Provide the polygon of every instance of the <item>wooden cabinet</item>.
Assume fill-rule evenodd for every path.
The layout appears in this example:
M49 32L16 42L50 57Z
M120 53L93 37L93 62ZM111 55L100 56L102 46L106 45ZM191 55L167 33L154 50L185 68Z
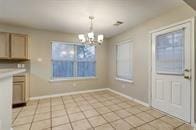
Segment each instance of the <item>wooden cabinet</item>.
M9 57L9 33L1 32L0 33L0 58L3 59L8 59Z
M0 33L0 59L8 59L23 60L28 59L28 36L24 34L7 33L1 32Z
M15 105L23 103L25 103L25 76L14 76L13 79L13 104Z
M11 34L10 38L11 46L11 58L16 59L26 59L28 58L27 51L28 46L27 43L27 35L19 34Z

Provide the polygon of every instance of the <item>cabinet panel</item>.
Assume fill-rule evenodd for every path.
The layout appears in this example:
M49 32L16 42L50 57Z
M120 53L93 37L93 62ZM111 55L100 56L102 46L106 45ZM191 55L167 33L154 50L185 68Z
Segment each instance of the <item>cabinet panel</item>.
M16 82L14 83L13 84L13 104L15 104L25 102L24 95L24 91L25 83L23 82Z
M11 34L11 58L20 59L27 59L27 52L28 54L27 49L27 48L28 44L27 46L28 41L26 40L28 40L27 35L19 34Z
M0 57L1 59L5 59L9 58L9 33L0 32Z

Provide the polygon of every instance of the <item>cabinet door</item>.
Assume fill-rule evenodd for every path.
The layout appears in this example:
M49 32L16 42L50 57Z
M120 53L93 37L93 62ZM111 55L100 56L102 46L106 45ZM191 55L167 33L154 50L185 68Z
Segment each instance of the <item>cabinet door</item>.
M9 33L0 32L0 58L3 59L8 59L9 57Z
M11 34L11 58L16 59L26 59L28 58L27 54L28 54L27 50L28 52L27 48L28 40L27 35L19 34Z
M25 83L23 82L14 82L13 85L13 104L21 103L25 102L24 93L25 89L24 91L25 87Z

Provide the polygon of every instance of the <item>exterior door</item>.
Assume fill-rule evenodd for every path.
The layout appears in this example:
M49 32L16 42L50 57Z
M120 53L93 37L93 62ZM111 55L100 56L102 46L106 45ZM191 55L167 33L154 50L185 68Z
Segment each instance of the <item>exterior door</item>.
M152 33L152 107L156 108L169 114L179 118L185 121L190 122L190 107L191 97L190 93L191 83L190 77L191 78L190 72L191 70L190 61L191 51L190 47L191 39L191 23L185 23L179 25L164 29L160 31Z

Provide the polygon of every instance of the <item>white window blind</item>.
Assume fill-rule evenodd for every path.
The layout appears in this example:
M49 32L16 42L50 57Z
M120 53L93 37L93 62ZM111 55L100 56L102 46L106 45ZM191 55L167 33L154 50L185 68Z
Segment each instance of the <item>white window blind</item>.
M157 73L174 74L183 74L184 68L184 30L182 29L177 31L176 31L165 34L160 35L156 37L156 71Z
M132 78L132 43L130 42L124 42L122 43L117 45L117 60L116 58L117 62L117 78L128 80L131 80Z

